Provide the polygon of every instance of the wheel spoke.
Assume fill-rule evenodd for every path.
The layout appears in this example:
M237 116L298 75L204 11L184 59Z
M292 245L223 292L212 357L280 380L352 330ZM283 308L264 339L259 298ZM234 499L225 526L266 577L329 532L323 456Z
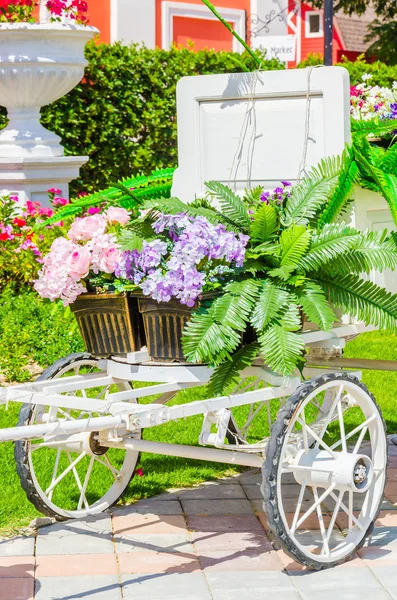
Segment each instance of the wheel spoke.
M61 453L61 449L58 449L57 452L54 467L52 476L51 483L55 480L57 475L60 457ZM51 490L48 496L48 497L51 502L53 494L53 490Z
M76 460L64 470L50 485L45 492L45 495L48 496L51 491L65 478L82 459L86 456L86 452L82 452Z
M337 458L336 454L311 428L306 424L306 429L310 436L312 436L316 441L318 445L317 447L321 445L333 458ZM304 426L301 420L298 418L297 420L299 424L303 427Z
M296 529L309 517L324 500L327 496L331 494L333 489L336 487L333 483L321 496L321 497L317 499L314 503L298 521L296 525ZM293 531L291 530L293 534L295 530Z
M95 462L93 457L91 457L85 478L81 492L78 505L78 510L81 510L83 502L84 500L87 509L88 505L86 498L86 492L91 474L94 462Z
M118 480L120 476L120 472L116 470L110 462L107 456L105 454L105 460L103 460L97 456L94 457L95 461L96 461L111 471L115 480Z
M301 418L303 439L305 452L306 454L309 450L308 438L307 433L307 428L304 409L303 409L301 413Z
M339 420L342 449L345 452L347 452L346 436L344 423L343 412L341 404L341 402L338 402L337 407Z
M353 450L352 454L357 454L360 448L363 441L365 435L368 430L368 428L366 425L361 431L360 435Z
M362 531L366 530L365 529L361 523L357 520L352 511L351 514L349 510L345 505L342 500L340 503L340 507L349 517L349 519L351 515L352 522ZM335 494L331 492L331 496L337 503L338 499L338 498Z
M317 436L315 448L318 448L327 429L332 419L334 414L335 408L340 401L344 387L343 383L340 387L335 399L332 404L327 417L323 426L320 436Z
M329 555L329 546L326 532L322 512L321 507L319 502L318 492L316 487L313 487L313 493L315 500L317 503L316 509L320 527L321 536L322 534L323 544L321 554Z
M348 434L346 436L346 441L363 429L365 427L366 427L372 422L378 418L376 414L375 414L371 416L373 417L368 418L365 422L358 426ZM331 450L333 450L338 447L342 443L341 439L340 439L331 446Z
M291 527L291 531L294 532L296 531L296 526L299 516L302 504L302 503L306 489L306 484L302 484L301 488L295 512L292 525Z
M74 465L72 471L78 488L83 497L84 504L86 508L90 508L89 507L88 503L83 493L83 486L82 486L80 478L76 469ZM73 462L73 460L69 452L67 452L68 459L71 465Z
M327 541L329 542L337 517L338 516L342 500L344 495L344 491L340 490L339 496L336 502L332 517L328 528L327 537Z

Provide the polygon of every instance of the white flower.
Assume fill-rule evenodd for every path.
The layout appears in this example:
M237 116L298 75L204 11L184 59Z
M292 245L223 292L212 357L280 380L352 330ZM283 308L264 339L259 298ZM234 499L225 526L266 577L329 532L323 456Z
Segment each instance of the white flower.
M373 75L371 74L366 73L362 75L362 81L366 82L367 81L371 79L372 79Z

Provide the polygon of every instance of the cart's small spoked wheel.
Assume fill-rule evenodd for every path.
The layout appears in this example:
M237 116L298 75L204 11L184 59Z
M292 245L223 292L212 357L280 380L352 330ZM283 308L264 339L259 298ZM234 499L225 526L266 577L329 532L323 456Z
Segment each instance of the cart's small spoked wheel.
M231 417L226 436L228 443L234 446L233 450L240 450L246 452L262 453L265 452L272 426L280 409L285 404L285 398L270 401L266 400L257 402L249 405L240 406L231 408ZM265 381L260 377L248 377L241 380L231 393L232 395L252 392L266 386Z
M15 456L21 484L29 499L41 513L61 519L77 518L100 513L115 504L128 486L134 474L140 453L118 449L107 449L99 444L97 433L85 433L70 436L62 440L41 439L15 442ZM65 378L99 371L97 360L86 353L68 355L46 369L39 379ZM85 412L83 407L80 411L59 406L49 414L50 407L26 405L21 409L19 425L27 425L42 423L50 418L68 420L85 419L91 416L105 416ZM103 399L106 407L106 393L131 389L129 382L122 382L115 385L98 387L76 392L64 393L65 396L72 394L80 396L84 408L84 398Z
M330 567L345 561L361 546L373 528L383 496L386 478L387 446L384 422L375 400L366 387L354 377L344 373L333 373L317 377L299 387L286 403L277 418L266 453L262 490L265 500L265 509L273 532L289 555L310 568L319 569Z

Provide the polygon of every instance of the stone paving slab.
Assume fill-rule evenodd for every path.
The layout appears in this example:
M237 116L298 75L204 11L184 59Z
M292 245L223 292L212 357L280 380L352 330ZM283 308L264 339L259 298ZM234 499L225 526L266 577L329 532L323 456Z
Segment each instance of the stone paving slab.
M259 471L248 471L238 476L186 490L173 490L156 498L143 500L130 506L119 507L98 517L61 523L40 529L36 537L0 540L0 600L246 600L276 598L283 600L335 600L338 596L343 600L397 600L397 454L394 450L389 471L391 479L373 534L352 560L331 570L311 572L269 542L272 538L262 506ZM302 525L299 534L305 543L321 539L317 518L313 512ZM287 519L291 522L294 514L293 508L298 489L288 475L287 483L282 487ZM342 511L336 520L339 530L330 539L331 547L343 539L343 530L348 523ZM302 507L302 515L311 501L308 493ZM325 527L331 518L323 506Z
M1 600L33 600L34 596L34 585L35 583L33 577L31 578L22 578L4 579L0 579L0 596ZM45 600L49 600L48 598Z
M132 575L125 575L121 576L123 595L124 600L212 600L212 596L205 576L200 572L193 573L177 573L158 574L153 576L149 576L144 574Z
M34 600L118 600L122 600L120 580L117 575L108 576L106 575L97 576L69 577L41 577L36 580Z
M26 556L34 554L34 549L35 541L34 537L24 537L21 536L7 540L0 540L0 557L9 556Z

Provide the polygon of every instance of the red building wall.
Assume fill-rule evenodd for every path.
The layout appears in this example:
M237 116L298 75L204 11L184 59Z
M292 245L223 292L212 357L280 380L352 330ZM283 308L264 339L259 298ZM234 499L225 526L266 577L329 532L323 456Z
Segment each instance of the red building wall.
M294 19L294 22L298 23L300 35L301 55L300 60L303 61L311 54L324 54L324 36L318 37L306 37L306 14L309 10L311 12L316 9L302 2L301 7L300 19ZM344 48L343 41L335 21L334 31L333 50L333 61L336 62L339 60ZM290 0L289 10L292 11L296 3ZM289 68L293 68L296 66L296 62L292 63L289 63ZM289 34L294 33L292 29L289 29Z
M204 19L195 19L176 17L174 20L174 41L183 45L187 44L190 39L198 50L206 47L218 50L232 50L232 36L221 23ZM232 9L240 9L246 11L246 15L250 14L250 0L216 0L216 6ZM162 38L161 34L162 26L162 16L161 5L163 0L156 0L156 45L162 47ZM203 6L202 0L173 0L179 2L186 2Z

